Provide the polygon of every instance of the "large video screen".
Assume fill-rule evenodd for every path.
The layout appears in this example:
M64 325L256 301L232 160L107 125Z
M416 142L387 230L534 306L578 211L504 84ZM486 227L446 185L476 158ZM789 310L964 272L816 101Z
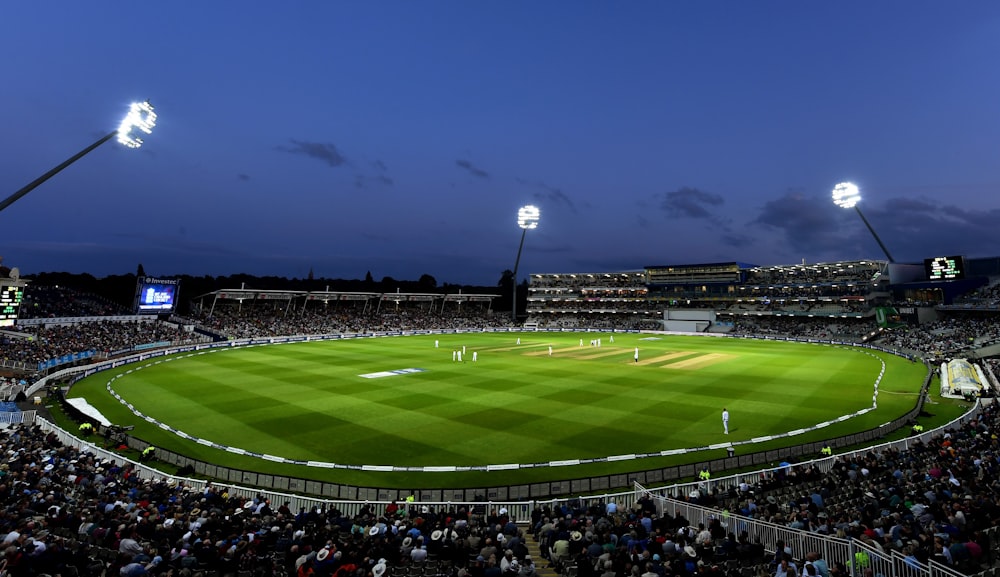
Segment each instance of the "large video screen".
M937 257L924 260L925 271L927 280L935 281L942 280L956 280L965 278L965 268L964 257L960 256L949 256L945 257Z
M157 279L149 277L143 277L139 282L137 289L136 314L160 314L173 312L176 308L179 285L179 281L175 279Z

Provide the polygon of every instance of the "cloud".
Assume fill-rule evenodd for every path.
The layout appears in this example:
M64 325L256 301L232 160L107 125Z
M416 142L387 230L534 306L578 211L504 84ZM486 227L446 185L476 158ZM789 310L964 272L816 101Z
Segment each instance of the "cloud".
M355 175L355 180L354 184L356 188L363 189L368 189L368 183L372 182L386 186L393 186L395 181L391 178L383 174L379 174L372 176L368 176L360 174Z
M919 262L925 258L947 254L960 254L972 256L987 256L1000 252L1000 238L995 233L996 223L1000 221L1000 209L971 209L920 196L901 196L887 199L881 206L869 202L861 207L865 216L895 259L900 262ZM781 234L786 252L813 258L884 258L881 248L854 210L844 210L833 207L827 197L809 196L797 191L791 191L765 204L750 226L758 225ZM946 198L946 191L937 191L941 198Z
M301 141L289 139L293 146L285 146L279 145L275 149L293 154L301 155L320 160L332 167L338 167L348 163L347 159L343 156L334 144L328 143Z
M554 205L560 205L564 206L574 213L578 212L575 204L571 198L559 188L548 185L544 182L540 181L530 181L526 179L516 178L516 182L523 185L535 187L542 190L532 193L533 198L538 202L543 204L547 202Z
M721 207L725 201L720 195L703 191L697 188L683 187L677 190L665 193L660 207L670 214L689 218L715 220L719 218L716 211L709 209L713 207Z
M780 233L788 244L798 252L825 253L841 249L845 244L849 244L844 217L846 211L836 209L826 197L808 196L796 190L789 190L780 197L766 202L757 217L749 224L761 226Z
M1000 209L970 209L922 197L896 197L888 199L881 207L863 207L864 214L897 260L919 260L943 254L992 255L1000 251L1000 240L995 233L996 223L1000 221ZM941 192L941 197L945 198L946 192Z
M484 170L475 166L469 161L461 159L454 161L458 167L467 171L478 178L489 179L490 175Z
M727 232L722 234L720 238L725 245L740 248L754 244L754 240L752 237L738 233Z

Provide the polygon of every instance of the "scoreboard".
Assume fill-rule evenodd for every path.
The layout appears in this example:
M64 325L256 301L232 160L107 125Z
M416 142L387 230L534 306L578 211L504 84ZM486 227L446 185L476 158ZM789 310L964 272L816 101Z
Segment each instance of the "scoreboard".
M18 316L19 310L24 293L24 286L5 285L0 287L0 326L13 326Z
M931 281L948 280L957 280L965 278L965 265L963 256L950 256L946 257L937 257L924 260L926 279Z

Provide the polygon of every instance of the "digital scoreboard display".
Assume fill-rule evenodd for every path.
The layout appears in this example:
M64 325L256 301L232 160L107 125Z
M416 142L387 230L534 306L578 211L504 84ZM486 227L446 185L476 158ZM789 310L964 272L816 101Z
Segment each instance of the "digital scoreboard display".
M149 277L141 277L137 283L136 308L136 314L161 314L173 312L176 308L179 285L179 279L160 279Z
M0 288L0 326L13 326L17 319L24 292L24 286L5 285Z
M937 257L924 260L926 279L931 281L946 280L956 280L965 278L965 268L964 257L960 256L949 256L947 257Z

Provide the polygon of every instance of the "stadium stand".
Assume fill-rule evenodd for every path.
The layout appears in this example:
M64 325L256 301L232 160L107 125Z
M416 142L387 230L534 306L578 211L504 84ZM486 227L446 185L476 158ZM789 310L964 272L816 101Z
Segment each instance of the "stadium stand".
M1000 406L987 403L975 418L909 442L905 448L876 448L812 463L786 465L740 477L740 482L719 481L663 490L644 490L633 496L599 496L536 504L527 516L485 504L343 503L323 502L293 510L278 497L211 483L186 482L73 445L37 425L12 425L0 431L0 449L7 457L0 467L0 526L5 534L3 571L10 575L330 575L366 577L544 577L550 569L576 577L663 577L667 575L786 575L791 563L797 574L844 575L889 575L875 558L893 559L901 575L996 574L1000 517ZM505 326L505 316L478 309L446 314L415 304L385 310L304 308L298 315L261 303L257 306L219 308L194 320L223 338L388 329ZM14 338L2 343L3 358L24 354L28 360L39 358L26 342L45 341L42 355L96 349L109 353L149 341L183 339L175 324L103 322L48 328L33 341ZM1000 332L998 319L950 313L933 323L880 334L881 343L927 355L970 353L995 342ZM735 319L736 333L859 339L874 326L872 319L751 316ZM630 318L635 301L623 300L621 308L558 314L566 326L628 327L643 322ZM854 553L823 556L822 539L855 544ZM704 523L688 521L681 504L715 509ZM759 310L760 301L725 302L726 309ZM796 541L776 538L770 527L804 536ZM738 530L737 516L754 521L754 530ZM562 289L561 282L545 278L545 290ZM985 359L992 374L1000 371L1000 360ZM576 292L594 286L574 280ZM842 282L844 273L835 268L830 277ZM597 295L609 305L616 296Z

